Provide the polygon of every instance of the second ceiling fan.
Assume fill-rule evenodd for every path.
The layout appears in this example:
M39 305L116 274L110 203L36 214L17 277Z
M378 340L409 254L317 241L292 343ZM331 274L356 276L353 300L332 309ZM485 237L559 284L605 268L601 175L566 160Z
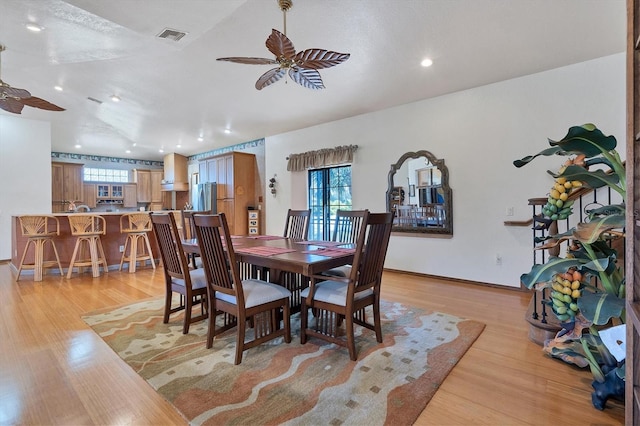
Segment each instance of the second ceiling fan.
M335 66L349 59L350 54L324 50L325 49L308 49L297 53L292 42L286 35L286 12L292 7L292 0L278 0L279 7L283 11L284 21L284 34L274 28L266 41L266 48L275 55L275 59L248 57L230 57L220 58L216 60L246 64L261 65L278 65L278 67L269 70L258 79L255 85L256 89L260 90L280 80L288 73L291 80L307 88L314 89L321 89L325 87L318 70Z

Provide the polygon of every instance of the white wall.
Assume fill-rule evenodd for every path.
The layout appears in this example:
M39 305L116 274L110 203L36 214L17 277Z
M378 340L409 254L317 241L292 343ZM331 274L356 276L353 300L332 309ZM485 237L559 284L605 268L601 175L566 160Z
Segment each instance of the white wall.
M531 229L504 226L504 220L526 220L532 216L527 199L546 196L553 180L545 170L556 170L563 163L561 158L539 158L523 169L516 169L511 161L548 148L547 138L561 139L570 126L592 122L606 134L612 134L617 138L620 153L624 156L625 134L625 54L618 54L578 64L338 121L266 138L266 176L278 175L279 192L276 198L266 197L267 220L266 229L267 234L280 234L288 208L306 208L306 172L286 172L286 158L289 154L349 144L359 145L352 168L353 208L367 208L373 211L384 211L388 169L404 152L425 149L444 159L450 174L450 183L453 193L453 220L454 234L451 239L415 237L393 235L384 267L515 287L519 286L519 276L531 268ZM507 207L514 207L514 217L505 217ZM496 265L495 254L502 256L502 265Z
M49 122L24 119L5 114L0 114L0 183L0 250L0 260L11 259L11 216L14 215L51 212L51 134Z

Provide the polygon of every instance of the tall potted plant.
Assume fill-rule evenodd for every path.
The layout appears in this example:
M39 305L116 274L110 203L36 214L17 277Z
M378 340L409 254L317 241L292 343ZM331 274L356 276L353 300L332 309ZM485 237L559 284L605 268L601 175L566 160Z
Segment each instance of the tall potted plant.
M617 142L614 136L605 136L593 123L570 128L566 136L557 141L549 139L550 148L513 162L516 167L523 167L539 156L561 155L569 158L557 172L547 171L555 179L546 204L534 219L536 229L549 229L555 221L569 218L573 213L571 194L578 188L588 187L594 190L607 186L620 195L622 201L618 204L606 205L586 211L583 221L567 231L537 239L537 250L550 249L566 242L566 256L550 256L544 264L533 265L531 271L521 276L521 282L530 289L544 290L548 296L544 301L559 319L562 328L554 338L545 342L544 349L549 355L582 367L589 367L593 375L592 404L602 410L609 397L624 398L624 360L619 362L611 354L600 337L601 330L624 323L625 278L618 251L612 248L611 242L624 237L626 188L625 167L616 149Z

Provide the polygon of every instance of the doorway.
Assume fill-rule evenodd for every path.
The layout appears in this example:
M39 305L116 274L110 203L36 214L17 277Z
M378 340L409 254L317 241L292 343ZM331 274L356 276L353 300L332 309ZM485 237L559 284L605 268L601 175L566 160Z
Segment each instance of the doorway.
M309 240L330 240L332 234L337 210L352 210L351 175L351 165L334 167L312 170L309 171L308 180L309 186L308 190L309 198L308 204L311 211L311 216L309 234Z

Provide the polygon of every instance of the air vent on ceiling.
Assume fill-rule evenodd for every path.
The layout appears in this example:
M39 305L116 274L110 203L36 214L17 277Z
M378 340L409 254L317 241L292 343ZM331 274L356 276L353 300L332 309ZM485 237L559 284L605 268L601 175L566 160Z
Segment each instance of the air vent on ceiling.
M99 100L92 97L87 97L87 99L93 102L100 104L104 103L103 102Z
M187 33L185 32L180 31L168 28L166 28L160 33L159 33L157 37L172 40L177 42L178 41L184 37Z

